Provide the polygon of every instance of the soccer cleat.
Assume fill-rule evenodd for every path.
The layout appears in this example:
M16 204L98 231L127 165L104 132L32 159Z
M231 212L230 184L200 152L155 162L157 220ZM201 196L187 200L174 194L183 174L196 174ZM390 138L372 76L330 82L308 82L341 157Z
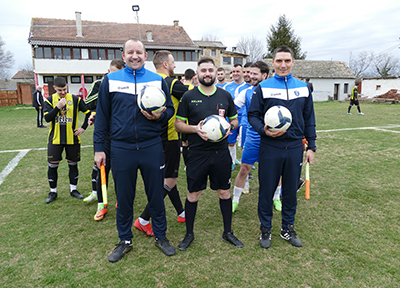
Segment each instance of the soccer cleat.
M236 165L234 163L233 163L231 167L232 172L234 169L235 171Z
M249 194L249 188L247 188L245 187L242 192L244 194Z
M294 230L294 225L288 225L288 230L285 230L281 229L281 233L280 234L281 238L282 238L289 241L290 244L296 247L300 247L302 246L302 242L301 241L297 236L295 231Z
M153 237L154 235L152 228L152 227L151 223L148 223L148 224L144 226L145 225L140 224L139 219L138 217L134 223L134 228L139 231L143 232L146 236L147 237Z
M182 251L185 251L194 240L195 238L194 239L194 234L186 234L184 238L178 246L178 249Z
M274 200L273 201L274 207L277 211L281 211L282 210L282 206L281 201L280 199L276 199Z
M99 221L103 219L106 215L108 211L108 209L103 207L98 207L97 213L95 214L94 219L95 221Z
M168 239L166 237L162 239L160 239L156 238L155 242L155 246L161 249L163 253L167 256L171 256L175 255L176 252L174 247L170 244Z
M88 203L93 202L91 201L97 200L97 195L96 195L91 192L89 196L83 199L83 202Z
M242 163L237 159L236 158L235 163L236 165L240 165Z
M350 111L349 113L348 111L347 115L351 115Z
M234 213L238 208L238 204L240 203L236 202L232 202L232 213Z
M299 192L300 189L304 186L305 182L305 180L304 180L301 178L300 178L297 192Z
M84 198L84 196L76 190L74 190L70 192L70 195L73 197L78 198L76 199L80 199Z
M57 193L55 192L50 192L48 195L48 196L45 202L48 204L54 201L57 197Z
M360 115L364 115L364 113L362 112L357 113Z
M268 249L271 245L271 232L266 228L262 228L261 230L262 232L259 241L260 246L263 248Z
M239 248L242 248L244 245L240 240L236 238L236 237L231 230L230 232L224 233L222 235L222 239L228 242L229 242L235 246Z
M113 263L117 262L122 259L123 256L132 250L132 243L131 241L127 241L121 240L117 245L116 243L116 247L113 251L109 256L108 261Z
M185 217L178 216L178 223L185 223L186 220Z
M116 202L115 207L117 210L118 206L118 202Z

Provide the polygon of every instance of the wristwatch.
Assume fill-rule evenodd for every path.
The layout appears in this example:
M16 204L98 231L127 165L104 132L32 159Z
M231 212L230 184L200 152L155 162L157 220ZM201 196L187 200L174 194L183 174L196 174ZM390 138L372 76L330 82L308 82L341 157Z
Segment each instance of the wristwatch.
M234 124L230 123L231 131L235 129Z
M317 148L316 146L308 146L306 149L306 151L311 150L314 152L316 152Z

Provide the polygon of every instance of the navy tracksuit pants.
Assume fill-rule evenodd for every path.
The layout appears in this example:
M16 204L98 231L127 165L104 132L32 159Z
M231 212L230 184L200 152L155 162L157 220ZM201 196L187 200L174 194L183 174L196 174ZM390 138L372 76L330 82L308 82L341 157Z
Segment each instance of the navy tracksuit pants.
M133 207L136 190L137 173L140 169L148 201L154 234L156 238L165 238L167 226L164 202L164 189L163 191L165 163L163 150L161 141L155 145L144 148L131 150L123 148L116 147L111 144L111 167L114 180L116 193L118 204L116 220L118 233L120 240L131 240L133 237L132 231L133 217Z
M297 204L297 197L296 195L300 178L303 159L303 147L293 148L288 149L273 147L260 142L259 161L259 194L258 213L261 224L261 228L266 228L270 230L272 226L273 208L273 196L279 181L280 176L282 175L282 228L287 230L287 225L294 224Z

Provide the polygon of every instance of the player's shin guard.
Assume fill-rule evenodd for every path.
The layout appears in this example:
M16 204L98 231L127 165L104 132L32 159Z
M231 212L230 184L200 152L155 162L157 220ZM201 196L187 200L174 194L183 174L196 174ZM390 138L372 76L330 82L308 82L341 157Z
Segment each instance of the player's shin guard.
M230 198L228 199L221 199L219 200L220 204L220 208L223 218L224 229L224 233L231 232L232 214L232 199Z
M167 191L168 191L168 195L178 215L182 213L184 211L181 200L179 196L179 192L176 185L172 188L170 188L166 185L164 183L164 192Z
M77 162L68 162L69 170L69 176L70 184L73 185L77 185L79 174L78 169Z
M189 202L188 199L186 199L185 206L186 225L186 233L189 234L193 234L194 222L197 210L197 206L198 202Z
M58 172L58 168L59 164L57 163L48 163L48 178L49 184L51 189L53 189L57 188Z

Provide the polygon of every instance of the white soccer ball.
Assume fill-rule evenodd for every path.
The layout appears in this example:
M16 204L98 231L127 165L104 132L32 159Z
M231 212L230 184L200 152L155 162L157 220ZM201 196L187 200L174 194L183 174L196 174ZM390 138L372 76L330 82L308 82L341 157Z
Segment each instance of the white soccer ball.
M269 108L265 114L264 118L264 122L268 127L269 130L274 131L286 131L290 126L292 122L292 117L291 113L286 107L279 105L278 105L270 108Z
M218 142L222 140L230 126L230 125L226 120L225 118L217 115L211 115L205 118L201 128L203 130L207 133L208 141L211 142Z
M157 87L153 86L145 86L139 93L138 97L137 98L137 102L140 109L146 111L151 114L152 111L158 113L162 111L166 105L166 97L164 91Z

